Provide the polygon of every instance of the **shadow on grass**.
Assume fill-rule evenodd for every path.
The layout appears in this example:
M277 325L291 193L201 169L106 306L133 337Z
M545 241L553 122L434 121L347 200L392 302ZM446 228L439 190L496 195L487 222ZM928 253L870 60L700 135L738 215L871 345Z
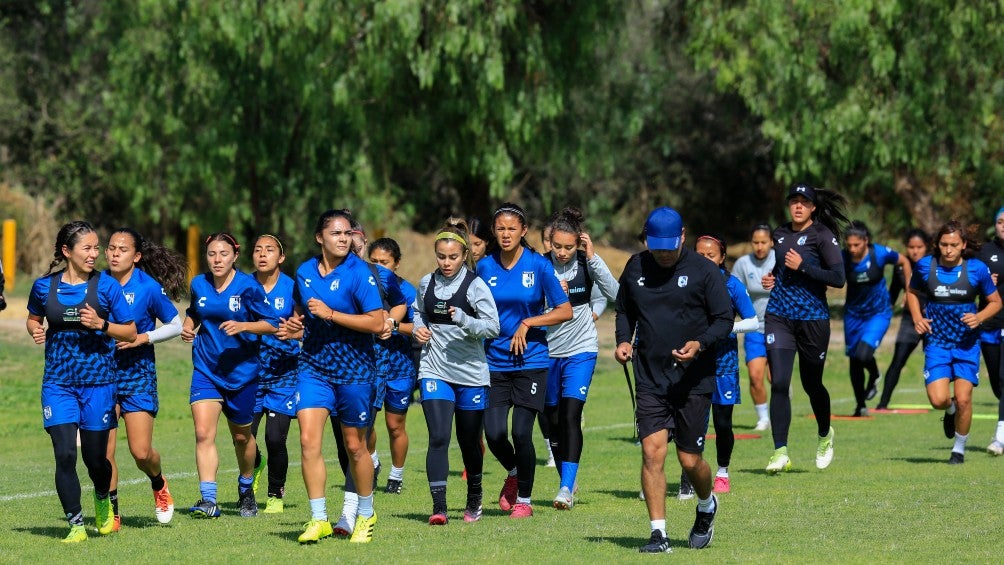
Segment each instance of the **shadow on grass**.
M763 468L747 468L745 469L739 469L735 472L754 475L767 476L773 476L773 474L769 473ZM811 471L807 468L799 468L793 467L790 469L776 474L776 475L795 474L809 473ZM812 471L816 470L813 465Z
M890 460L895 461L901 461L909 463L920 464L942 463L947 464L947 458L919 457L901 457L899 458L890 458Z
M633 444L640 447L639 439L635 437L623 437L621 438L617 438L616 442L617 441L619 441Z
M285 528L279 531L270 531L268 535L283 540L293 542L298 542L299 535L302 533L302 530L289 530Z
M121 521L123 527L134 528L159 527L163 526L161 525L154 516L122 516ZM179 514L176 510L175 515Z
M640 489L638 490L600 490L594 491L600 494L610 495L616 498L630 500L638 500Z
M52 539L61 539L65 537L69 531L69 526L51 526L47 527L43 526L37 526L35 527L18 527L12 528L12 531L20 533L26 533ZM88 533L89 536L97 534L91 529Z
M637 550L648 542L648 538L638 537L611 537L590 536L583 538L587 541L593 543L608 543L616 545L620 547L637 551ZM670 540L670 547L676 549L684 549L689 548L685 540Z

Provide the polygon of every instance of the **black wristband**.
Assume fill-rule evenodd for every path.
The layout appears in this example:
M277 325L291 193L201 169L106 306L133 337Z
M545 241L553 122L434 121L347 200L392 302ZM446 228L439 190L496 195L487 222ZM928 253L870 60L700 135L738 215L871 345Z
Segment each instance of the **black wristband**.
M106 320L104 320L101 330L103 332L107 332L109 328L109 322L106 318Z

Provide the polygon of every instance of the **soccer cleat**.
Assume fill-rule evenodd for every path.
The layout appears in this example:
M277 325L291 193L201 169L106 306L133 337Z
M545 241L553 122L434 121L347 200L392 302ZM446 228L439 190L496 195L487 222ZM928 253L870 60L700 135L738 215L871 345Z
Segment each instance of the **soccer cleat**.
M96 493L94 498L95 504L95 524L100 535L108 535L115 531L115 516L113 512L111 500L108 496L102 499L97 498Z
M448 522L448 517L445 511L434 510L428 521L429 525L446 525Z
M470 523L479 521L482 515L482 510L481 495L474 495L468 494L467 502L464 514L464 522Z
M326 520L313 519L304 525L305 530L298 538L299 543L305 543L318 542L320 539L331 536L333 532L331 524Z
M249 488L240 494L238 504L240 515L242 517L248 518L257 516L258 510L253 488Z
M714 507L711 512L703 512L698 508L696 511L696 516L694 524L689 534L689 546L694 549L702 549L710 545L713 537L715 516L718 509L718 501L717 497L713 495Z
M115 516L114 514L114 519L113 532L119 532L121 529L121 516L117 514Z
M553 502L553 508L561 510L569 510L573 507L574 501L572 492L566 487L561 487Z
M943 419L943 429L946 439L954 439L956 430L955 423L955 414L948 414L946 410Z
M192 517L199 518L218 518L221 513L219 508L215 501L199 500L196 504L189 508L189 512Z
M670 547L669 540L658 530L653 530L648 543L640 548L639 549L639 553L672 553L672 548Z
M278 514L284 512L284 502L282 498L270 496L267 499L265 508L262 512L265 514Z
M556 463L554 458L553 455L549 455L545 466L548 467L552 468L556 467Z
M258 492L261 481L261 477L265 468L266 464L266 459L264 455L262 455L259 464L254 468L252 476L252 484L251 488L254 493Z
M379 462L374 466L373 483L373 492L376 492L378 489L378 480L379 476L382 466Z
M686 474L681 472L679 491L677 496L678 500L687 500L695 498L695 491Z
M374 527L377 520L377 516L375 513L369 518L360 515L357 517L353 532L350 539L350 542L357 543L367 543L372 541Z
M834 449L833 445L834 441L834 431L831 426L827 435L819 438L816 457L816 467L819 469L824 469L828 467L832 461L834 456Z
M172 520L174 512L174 505L173 498L168 488L167 482L165 478L164 486L158 491L153 491L153 495L155 500L155 515L159 523L166 524Z
M765 431L770 429L770 419L762 419L757 422L754 428L755 431Z
M640 490L639 493L639 498L641 501L645 501L646 499L645 495L644 490Z
M877 378L875 382L870 383L866 393L866 400L872 400L876 396L878 392L877 387Z
M82 525L70 525L70 529L66 537L62 541L62 543L77 543L85 541L88 539L85 527Z
M533 512L531 504L525 503L516 503L513 507L510 517L516 519L524 518L528 518L533 516Z
M499 496L499 506L504 511L510 511L516 503L518 484L516 476L507 476Z
M333 529L334 536L335 535L346 537L353 535L354 525L354 521L350 521L348 517L342 514Z
M952 451L949 459L947 463L951 465L964 464L964 454Z
M869 411L867 407L863 406L858 406L860 407L856 407L853 413L853 417L866 417L869 415Z
M792 465L790 458L788 457L787 446L776 448L765 470L770 474L775 474L782 471L790 470Z
M1004 443L1000 442L995 439L987 448L987 452L992 455L997 456L1001 456L1004 452Z
M388 479L384 492L390 494L401 494L403 487L403 481L394 479Z
M716 476L714 480L713 487L713 493L726 493L730 492L730 478L727 476Z

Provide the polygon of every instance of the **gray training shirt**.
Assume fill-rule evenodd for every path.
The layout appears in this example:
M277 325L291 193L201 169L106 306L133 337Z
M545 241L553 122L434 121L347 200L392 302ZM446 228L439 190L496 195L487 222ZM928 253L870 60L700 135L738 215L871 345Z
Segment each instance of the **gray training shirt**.
M418 377L436 379L463 386L489 386L490 380L483 340L499 336L499 318L495 302L485 282L479 276L473 279L467 291L467 300L477 313L477 318L468 315L459 308L455 308L452 318L456 325L444 324L426 324L424 297L431 280L434 296L440 300L449 300L459 289L469 270L463 265L456 275L448 279L437 272L426 275L421 279L413 306L415 330L428 326L432 334L431 339L422 347Z
M761 261L756 259L752 253L740 257L736 262L731 272L737 278L744 284L753 302L759 323L758 332L764 333L764 316L769 297L771 292L764 289L761 281L763 276L771 272L775 265L775 257L774 250L770 249L766 258Z
M573 307L573 316L571 320L547 328L547 338L549 357L556 358L564 358L587 352L598 352L598 334L592 317L593 309L590 302ZM593 258L586 261L588 275L592 280L594 293L598 287L606 300L616 300L619 284L603 260L595 252ZM574 257L568 264L560 265L554 257L553 253L549 253L555 273L559 280L567 283L576 277L580 265Z

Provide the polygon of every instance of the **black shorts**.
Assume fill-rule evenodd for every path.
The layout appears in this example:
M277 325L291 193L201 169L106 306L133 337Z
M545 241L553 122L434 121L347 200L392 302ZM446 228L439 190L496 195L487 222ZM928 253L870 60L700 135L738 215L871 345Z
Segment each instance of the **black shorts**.
M765 318L765 338L767 350L797 350L801 357L825 361L830 339L830 323L829 319L817 320L792 320L772 314L767 314Z
M501 372L497 371L490 371L489 408L503 406L507 407L516 406L525 407L542 413L544 407L548 370L544 368Z
M675 441L679 450L687 453L698 454L703 453L705 436L708 430L711 394L662 395L643 391L637 393L637 410L636 414L640 439L665 429L669 431L669 441Z
M922 337L916 330L911 316L907 315L901 317L899 330L898 331L895 342L897 344L903 344L915 346L921 342Z

